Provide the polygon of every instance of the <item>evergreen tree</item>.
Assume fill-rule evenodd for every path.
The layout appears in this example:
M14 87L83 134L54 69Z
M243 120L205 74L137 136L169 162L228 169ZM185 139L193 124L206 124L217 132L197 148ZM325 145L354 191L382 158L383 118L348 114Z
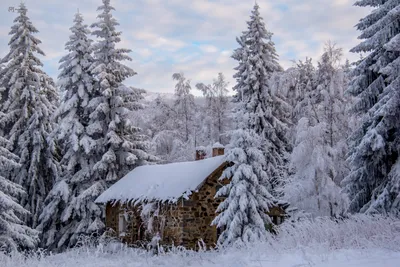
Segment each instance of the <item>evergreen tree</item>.
M11 30L10 52L1 61L6 64L0 76L0 84L5 87L2 110L3 112L0 116L0 123L3 129L3 136L11 142L10 151L20 157L20 168L15 169L10 175L15 182L23 186L27 194L22 196L21 204L31 213L27 220L29 226L36 227L38 218L42 208L44 200L58 175L58 166L54 155L56 148L53 143L48 142L49 135L52 130L52 124L51 117L54 112L57 99L57 94L53 80L47 74L41 70L42 63L34 54L45 55L38 45L42 42L32 35L38 32L27 16L27 10L24 4L20 4L18 11L19 14L15 20Z
M77 13L74 20L74 25L70 29L72 33L65 47L69 53L60 60L60 67L59 84L64 96L61 104L56 113L58 123L52 134L54 139L60 144L62 157L61 164L64 168L60 177L56 182L46 199L45 206L41 215L39 228L42 233L42 246L51 249L62 249L75 244L80 234L89 234L104 227L99 219L102 214L101 209L95 205L90 203L91 198L75 198L84 192L88 193L92 188L105 188L92 180L93 168L98 159L96 143L88 132L89 127L90 115L93 109L89 107L90 101L97 96L93 89L94 81L88 67L93 63L91 41L87 35L90 33L87 26L83 24L83 18L81 14Z
M111 12L115 9L110 5L110 0L103 0L103 5L97 9L103 13L98 15L99 21L91 25L95 30L92 32L100 41L94 45L94 62L90 68L98 81L96 88L101 94L91 102L90 106L95 107L94 111L90 116L91 120L89 133L95 138L98 136L97 140L101 142L102 151L101 160L95 164L94 171L112 183L118 180L135 167L144 164L149 160L153 158L145 152L146 148L145 136L141 135L141 129L135 126L130 119L130 112L142 108L138 101L142 96L141 92L133 88L125 86L121 83L127 78L137 74L132 69L120 62L120 61L132 59L126 54L132 51L128 49L116 48L116 44L121 41L120 37L121 33L116 31L116 26L120 25L113 17Z
M230 179L230 183L224 186L217 192L216 197L220 197L227 196L224 200L218 207L216 212L219 213L212 223L218 228L225 228L218 240L218 243L225 246L233 244L237 245L241 245L256 241L261 241L265 240L267 236L266 225L273 223L267 214L269 207L273 206L275 199L269 192L271 188L268 175L263 169L263 165L266 159L261 149L262 145L262 137L249 127L249 121L253 114L249 113L245 107L250 99L245 99L239 106L239 110L236 112L237 124L238 129L234 131L231 137L230 148L226 155L226 160L235 164L226 169L223 173L220 179Z
M276 190L286 175L287 162L290 149L290 145L287 136L290 107L282 96L271 91L270 80L272 73L282 70L277 61L277 55L274 47L274 43L271 40L272 34L266 30L262 17L260 16L258 4L255 4L252 14L248 23L248 30L244 32L242 37L239 39L241 46L246 46L247 54L243 60L243 66L239 66L236 77L241 76L244 78L239 78L238 85L242 84L239 89L242 98L247 100L246 108L250 115L249 127L254 130L263 140L263 149L266 160L263 166L271 180L272 185Z
M4 101L5 96L4 94L6 90L6 85L8 84L0 84L0 111L1 111ZM3 79L2 77L4 76L3 69L4 69L4 65L2 62L1 64L2 60L0 57L0 81L4 80ZM1 135L1 131L0 129L0 133Z
M239 61L239 66L234 69L238 71L234 76L238 82L234 88L236 92L235 101L239 102L235 116L237 125L237 130L233 132L230 144L231 148L226 155L227 161L234 164L225 170L221 178L230 178L230 183L224 186L218 191L216 196L228 195L226 199L221 203L217 210L219 214L212 223L219 228L226 227L219 239L219 243L225 245L234 243L241 244L266 239L266 224L271 223L271 219L266 213L275 200L271 193L272 187L271 183L279 174L275 170L280 167L278 161L284 153L273 149L278 147L272 147L271 137L274 136L278 121L271 114L274 107L266 106L267 102L262 100L272 98L268 85L268 79L272 72L280 69L276 61L276 56L273 44L270 40L271 34L266 31L258 11L258 5L256 4L252 13L249 29L241 38L237 38L240 47L234 51L233 58ZM267 159L265 155L266 151L273 153ZM274 140L276 144L280 145L279 140ZM271 157L275 157L271 163Z
M10 252L19 250L20 249L31 249L35 248L38 242L38 233L24 224L23 218L28 215L29 212L18 203L18 199L20 196L25 194L23 187L11 181L5 177L9 176L9 172L21 166L18 163L18 157L10 152L7 148L10 144L6 139L0 137L0 251Z
M350 51L357 53L369 53L366 57L359 60L354 71L355 76L352 80L348 91L358 99L353 108L355 114L363 114L362 125L352 134L352 148L349 160L351 164L351 171L343 183L351 199L350 212L387 213L400 214L400 176L399 167L400 132L399 117L400 113L399 102L399 76L400 34L398 11L400 4L398 0L359 0L354 4L362 7L367 6L374 7L373 11L358 23L357 27L362 33L359 38L364 40Z

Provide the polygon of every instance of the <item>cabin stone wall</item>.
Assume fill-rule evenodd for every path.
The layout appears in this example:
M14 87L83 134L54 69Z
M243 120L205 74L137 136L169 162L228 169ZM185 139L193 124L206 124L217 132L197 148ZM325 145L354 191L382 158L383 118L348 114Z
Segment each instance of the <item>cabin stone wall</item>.
M141 212L140 207L128 204L122 204L118 203L114 204L108 203L106 206L106 228L109 232L109 235L120 239L124 243L135 246L141 246L151 240L152 234L147 232L145 223L140 216ZM161 204L160 212L159 216L154 217L154 231L159 233L161 236L161 244L178 246L182 244L182 227L183 229L182 211L177 204ZM120 215L124 215L126 228L122 235L121 232L119 220Z
M198 191L199 192L193 192L188 200L183 200L180 209L182 210L183 228L182 245L187 248L198 249L198 241L202 240L208 248L216 245L217 239L217 230L215 226L211 226L211 223L216 216L216 209L223 200L223 198L215 198L216 191L223 185L228 183L228 180L218 181L221 176L225 166L221 166L208 177Z
M142 239L145 230L142 224L141 226L140 212L137 207L131 205L116 203L108 203L106 207L106 228L111 236L119 238L122 242L130 244L134 244L138 241ZM122 229L120 229L119 216L122 215L126 218L125 223L126 229L121 233Z

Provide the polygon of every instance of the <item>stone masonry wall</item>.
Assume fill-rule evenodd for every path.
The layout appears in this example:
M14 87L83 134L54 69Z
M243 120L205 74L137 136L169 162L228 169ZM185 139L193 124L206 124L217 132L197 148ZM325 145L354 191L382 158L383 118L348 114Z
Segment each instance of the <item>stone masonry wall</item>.
M140 246L151 240L151 235L146 233L146 226L140 215L140 210L138 206L124 204L122 205L118 203L114 205L108 203L106 206L106 229L111 230L110 235L119 238L121 241L130 245ZM182 242L182 231L183 223L180 209L178 205L164 204L161 207L159 216L154 218L154 231L160 233L162 239L160 244L180 246ZM119 229L119 214L125 214L127 219L126 222L126 230L124 235L120 236Z
M228 180L218 181L225 167L225 164L215 171L209 176L201 187L198 192L193 192L188 201L184 199L183 204L180 208L182 212L183 228L182 245L187 248L198 249L198 241L203 240L206 246L211 247L215 245L217 241L217 230L215 226L211 226L211 223L216 215L216 209L223 200L223 198L214 198L215 194L219 187L229 182Z

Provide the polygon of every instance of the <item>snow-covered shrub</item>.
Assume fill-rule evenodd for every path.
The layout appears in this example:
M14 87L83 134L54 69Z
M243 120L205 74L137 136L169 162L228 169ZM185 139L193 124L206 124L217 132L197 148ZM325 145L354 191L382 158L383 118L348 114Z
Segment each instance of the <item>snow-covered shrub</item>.
M283 224L279 227L279 232L274 241L274 245L283 250L292 249L299 247L325 247L329 250L340 249L363 248L383 248L400 251L400 229L398 219L391 217L375 216L359 215L355 215L348 218L340 219L332 219L328 217L321 217L313 219L305 219L292 223L288 222Z
M42 252L27 257L19 255L5 256L0 254L1 267L51 267L55 266L72 267L80 266L91 267L138 266L208 267L223 266L247 267L288 266L360 266L367 267L374 266L397 267L400 257L400 232L399 221L393 218L387 218L378 216L372 217L364 215L359 215L342 220L333 220L329 218L321 218L310 220L304 220L295 224L283 223L277 236L268 242L260 243L238 249L234 247L222 248L216 250L196 252L179 247L174 247L170 250L161 252L156 256L151 252L141 249L130 248L122 244L111 243L107 246L87 247L76 248L60 254L44 256Z

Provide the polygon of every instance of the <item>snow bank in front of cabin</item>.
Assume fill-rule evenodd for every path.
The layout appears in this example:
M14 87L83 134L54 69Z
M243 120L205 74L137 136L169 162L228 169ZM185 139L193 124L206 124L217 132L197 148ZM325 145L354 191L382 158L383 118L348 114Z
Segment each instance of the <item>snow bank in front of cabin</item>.
M93 250L81 251L70 251L65 253L39 259L31 259L25 262L23 259L3 258L0 257L2 267L74 267L78 266L85 267L154 267L158 266L169 267L284 267L299 267L303 266L330 267L399 267L400 257L400 252L381 249L370 249L366 250L352 249L329 251L316 251L306 248L300 248L296 250L288 251L269 251L262 247L252 249L224 251L223 253L211 252L201 252L199 253L183 251L159 256L154 256L139 250L129 249L114 253L105 253Z
M96 199L96 203L105 203L109 201L116 200L124 202L133 200L157 199L163 201L175 201L183 195L188 197L191 192L196 190L199 185L215 170L225 162L225 156L218 156L197 161L173 163L161 165L148 165L137 167L103 193Z
M295 267L306 266L329 267L400 267L400 224L399 219L376 216L357 215L345 220L332 220L328 218L308 219L293 224L285 223L275 238L271 238L269 242L255 244L246 248L237 248L221 249L217 251L207 251L195 252L176 248L167 253L161 252L159 256L155 256L145 250L129 248L119 243L110 243L97 246L85 246L71 250L65 253L44 257L32 257L25 259L20 256L9 257L0 253L0 267L74 267L78 266L87 267L154 267L158 266L171 267L215 267L219 266L234 267Z

